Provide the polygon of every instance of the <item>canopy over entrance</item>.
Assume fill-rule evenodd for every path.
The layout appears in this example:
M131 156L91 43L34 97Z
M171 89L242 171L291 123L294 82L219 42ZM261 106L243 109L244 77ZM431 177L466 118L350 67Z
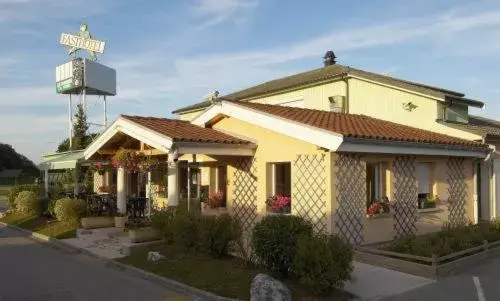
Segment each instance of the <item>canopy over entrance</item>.
M119 148L125 148L136 149L153 155L166 154L188 154L227 155L252 156L257 145L251 142L214 129L198 126L185 121L162 118L120 115L118 119L101 134L84 152L84 158L88 160L97 154L111 154Z

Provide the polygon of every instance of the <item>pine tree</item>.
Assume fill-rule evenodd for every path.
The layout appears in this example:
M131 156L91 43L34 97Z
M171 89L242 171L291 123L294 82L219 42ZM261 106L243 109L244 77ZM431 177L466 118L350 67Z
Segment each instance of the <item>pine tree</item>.
M84 149L87 145L87 132L89 128L87 122L87 118L82 104L78 104L76 110L76 114L74 115L75 119L73 126L73 145L72 149L75 150Z

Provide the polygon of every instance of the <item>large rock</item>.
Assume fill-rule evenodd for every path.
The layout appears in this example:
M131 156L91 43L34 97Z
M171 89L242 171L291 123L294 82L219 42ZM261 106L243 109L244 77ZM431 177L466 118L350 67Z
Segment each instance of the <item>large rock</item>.
M291 291L281 282L267 275L263 274L259 274L252 280L251 289L251 301L292 301Z

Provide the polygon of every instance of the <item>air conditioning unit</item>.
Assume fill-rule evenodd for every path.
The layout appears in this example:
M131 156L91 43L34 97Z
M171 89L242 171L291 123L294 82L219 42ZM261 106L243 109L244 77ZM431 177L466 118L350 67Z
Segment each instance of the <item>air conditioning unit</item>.
M339 95L334 95L336 96L332 96L328 97L329 103L330 111L338 113L344 113L345 103L345 96Z

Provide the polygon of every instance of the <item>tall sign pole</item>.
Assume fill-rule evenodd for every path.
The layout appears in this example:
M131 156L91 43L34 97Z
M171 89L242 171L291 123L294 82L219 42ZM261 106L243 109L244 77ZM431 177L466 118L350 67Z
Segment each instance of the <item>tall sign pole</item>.
M84 114L87 114L87 96L104 96L103 108L104 112L104 124L86 123L89 125L107 126L107 96L112 96L116 95L116 70L97 62L97 55L104 53L106 43L101 40L94 39L89 32L87 24L81 24L78 33L62 33L59 40L60 44L66 46L66 53L74 59L56 67L56 92L59 94L69 94L68 109L68 128L70 149L74 148L73 141L73 107L72 95L77 95L77 101L82 107ZM87 51L87 58L76 55L82 51Z
M70 93L69 96L69 100L68 113L69 131L69 149L71 150L73 146L72 141L73 131L73 127L72 102L72 97Z

